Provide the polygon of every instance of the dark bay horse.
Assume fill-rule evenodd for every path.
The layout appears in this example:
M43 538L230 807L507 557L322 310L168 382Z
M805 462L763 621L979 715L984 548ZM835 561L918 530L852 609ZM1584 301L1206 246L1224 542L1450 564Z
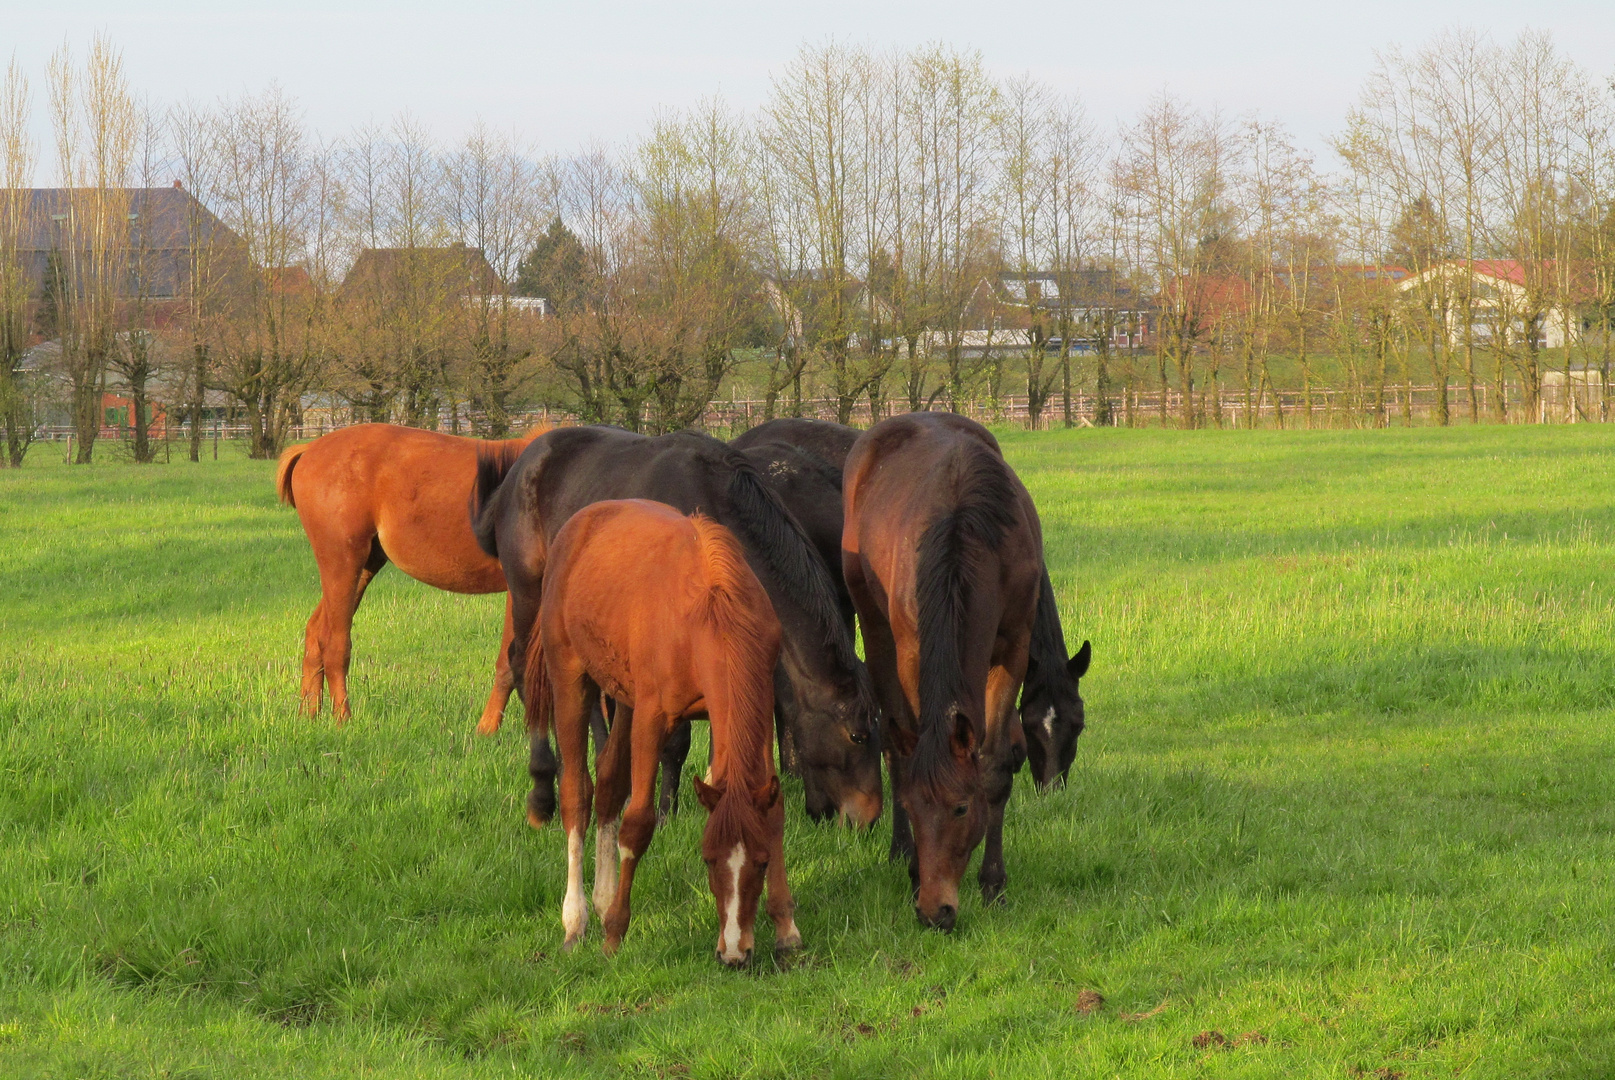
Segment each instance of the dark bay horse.
M730 445L747 453L821 549L834 549L825 556L838 562L842 528L842 474L847 456L860 433L857 429L821 420L785 418L765 422L733 440ZM1027 763L1037 789L1045 790L1065 781L1086 719L1078 683L1091 661L1091 644L1085 640L1074 657L1068 655L1053 587L1045 566L1019 709L1028 755ZM789 449L826 463L834 472L833 489L812 465L792 458ZM836 580L844 589L844 580L838 571Z
M536 738L544 738L552 720L562 757L561 814L567 840L568 884L562 912L568 950L584 935L588 914L582 886L583 843L593 798L598 816L594 900L605 929L605 952L616 953L630 922L633 877L656 829L655 778L663 744L674 727L701 713L710 718L713 752L708 781L695 780L698 796L709 812L701 847L721 924L716 955L726 966L741 966L751 958L756 910L765 880L778 949L799 948L783 853L784 813L772 749L773 676L780 649L780 627L767 596L730 531L700 514L688 517L663 504L640 499L597 502L572 515L550 543L539 614L526 654L524 696L537 720ZM616 702L614 721L596 763L597 781L591 786L587 756L591 719L598 711L602 691Z
M730 445L741 450L767 444L782 444L792 446L817 456L830 463L840 473L853 445L861 434L858 429L828 421L805 418L776 418L752 428L731 440Z
M950 413L912 413L885 420L861 436L845 463L844 573L858 612L870 670L881 702L893 789L893 853L907 855L920 920L947 931L956 921L959 884L975 846L987 839L978 882L987 901L1000 895L1006 880L1002 849L1003 815L1014 775L1024 760L1026 741L1014 707L1026 671L1043 570L1040 522L1030 498L985 427Z
M339 723L351 716L347 687L353 616L371 580L389 561L420 582L454 593L480 594L506 591L500 564L477 547L463 508L476 480L478 448L495 447L516 454L544 428L499 444L389 424L365 424L341 429L285 451L279 461L275 484L280 500L295 507L318 563L322 596L306 625L301 694L304 709L310 716L319 712L326 682L330 687L333 712ZM514 686L506 654L511 635L510 608L507 600L504 638L496 660L494 684L477 729L485 735L496 730Z
M1085 727L1085 709L1078 682L1086 674L1091 662L1091 643L1085 639L1075 656L1068 656L1052 584L1046 566L1042 575L1019 710L1027 749L1027 763L1036 787L1043 792L1065 781L1075 756L1078 738Z
M475 533L483 550L498 557L512 592L514 638L510 653L518 678L529 631L538 612L549 543L575 512L607 499L646 498L665 503L685 513L703 512L733 532L773 604L784 635L775 687L790 700L791 732L806 785L822 800L807 807L813 814L840 814L859 824L870 824L882 810L876 705L828 570L797 522L744 455L701 433L681 432L652 438L606 427L559 428L536 439L521 454L491 453L483 457L478 476ZM546 740L533 739L529 815L536 825L553 813L553 758ZM673 733L664 764L681 763L688 748L688 727ZM679 774L670 766L663 780L663 807L668 813L675 807Z

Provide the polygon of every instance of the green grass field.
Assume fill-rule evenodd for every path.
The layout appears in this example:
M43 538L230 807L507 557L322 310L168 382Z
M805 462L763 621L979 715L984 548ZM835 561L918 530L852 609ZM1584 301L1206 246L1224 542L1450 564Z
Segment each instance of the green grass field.
M923 932L908 906L906 872L885 862L886 821L866 836L807 823L793 788L786 846L807 950L787 965L721 970L693 803L654 842L639 879L635 921L620 956L560 952L563 840L524 824L525 751L519 722L491 741L470 734L488 683L502 600L438 594L389 569L372 589L355 627L354 721L341 729L295 712L302 626L315 600L315 569L293 512L274 503L268 462L65 468L45 449L0 487L0 1075L54 1077L897 1077L1591 1077L1615 1075L1615 807L1615 648L1609 598L1615 577L1615 438L1603 428L1008 434L1005 449L1038 501L1070 643L1094 640L1087 730L1067 790L1041 797L1019 786L1009 809L1007 902L989 910L967 892L957 934ZM1104 996L1096 1011L1075 1008L1085 989Z

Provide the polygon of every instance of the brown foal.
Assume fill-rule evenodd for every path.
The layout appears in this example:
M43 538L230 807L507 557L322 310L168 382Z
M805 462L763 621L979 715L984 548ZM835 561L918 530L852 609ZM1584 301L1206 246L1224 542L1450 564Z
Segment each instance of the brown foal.
M687 517L662 503L635 499L597 502L574 514L551 543L537 620L525 661L526 697L539 739L553 723L562 759L559 807L567 840L568 884L563 909L566 949L583 937L589 916L583 892L583 848L592 798L598 819L593 901L605 927L605 952L614 954L628 929L633 876L656 827L655 784L663 743L674 726L704 713L710 720L713 752L708 781L696 780L697 794L709 813L701 845L721 925L716 954L727 966L743 966L751 957L757 905L765 883L778 949L799 947L783 853L784 810L773 762L773 680L780 647L780 626L766 594L729 530L700 514ZM603 692L616 701L615 715L591 784L587 756L590 722Z

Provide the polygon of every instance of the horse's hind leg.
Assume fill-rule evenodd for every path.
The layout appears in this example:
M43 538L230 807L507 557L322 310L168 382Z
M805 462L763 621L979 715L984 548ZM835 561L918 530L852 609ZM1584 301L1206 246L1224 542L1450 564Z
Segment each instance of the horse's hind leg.
M687 720L676 722L663 744L661 754L662 775L660 800L658 807L658 823L664 822L671 815L677 813L682 774L691 746L692 738L691 723Z
M324 597L317 604L306 625L305 632L305 644L300 695L304 714L311 717L318 715L322 704L325 679L322 645L325 633Z
M515 679L510 665L509 650L514 635L513 620L513 600L508 592L501 643L496 658L494 684L476 729L477 733L483 735L493 735L500 729L503 716L515 686Z
M351 656L351 628L354 615L368 586L388 560L378 540L372 538L363 562L356 560L336 568L328 576L322 566L322 606L325 614L325 631L321 648L325 678L330 687L333 713L339 724L350 718L351 712L347 690L347 677Z

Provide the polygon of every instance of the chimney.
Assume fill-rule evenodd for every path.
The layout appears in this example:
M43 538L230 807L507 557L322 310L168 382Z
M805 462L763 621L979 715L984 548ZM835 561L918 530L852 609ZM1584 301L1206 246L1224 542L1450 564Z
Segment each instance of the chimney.
M182 183L178 178L173 181L173 189L183 190Z

